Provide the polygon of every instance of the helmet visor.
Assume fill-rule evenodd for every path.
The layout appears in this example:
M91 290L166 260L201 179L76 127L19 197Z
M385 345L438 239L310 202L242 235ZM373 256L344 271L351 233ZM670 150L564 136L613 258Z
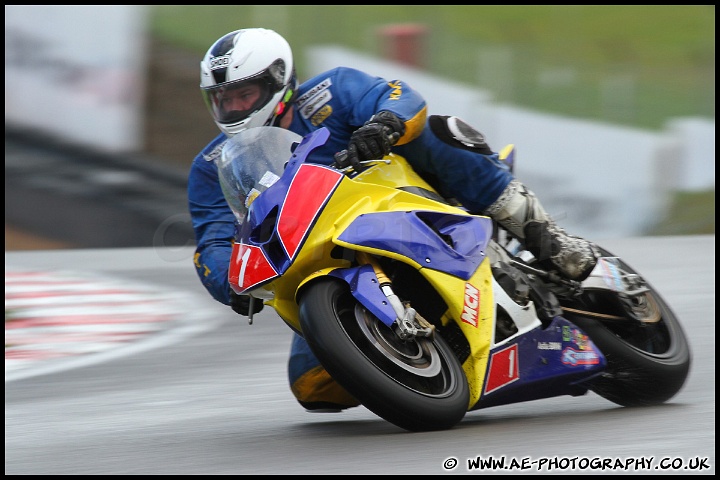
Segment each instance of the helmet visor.
M267 77L262 76L249 79L240 80L202 89L202 93L205 101L216 121L225 124L232 124L242 121L266 105L272 99L275 89Z

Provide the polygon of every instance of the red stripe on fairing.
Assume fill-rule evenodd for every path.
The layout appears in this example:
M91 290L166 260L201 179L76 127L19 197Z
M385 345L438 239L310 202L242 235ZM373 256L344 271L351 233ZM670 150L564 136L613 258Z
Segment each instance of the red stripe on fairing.
M298 171L291 184L280 214L277 226L279 237L290 259L293 259L315 219L343 177L342 173L322 165L303 164Z

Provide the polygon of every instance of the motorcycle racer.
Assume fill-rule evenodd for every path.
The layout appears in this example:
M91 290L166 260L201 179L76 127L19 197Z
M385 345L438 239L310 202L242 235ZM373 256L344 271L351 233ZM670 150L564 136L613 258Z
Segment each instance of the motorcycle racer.
M541 264L558 271L568 279L583 280L596 264L596 246L581 238L569 235L550 218L535 195L514 177L476 129L454 116L428 115L428 107L421 94L399 79L388 80L348 67L338 67L318 75L300 84L297 78L291 48L285 39L273 30L249 27L228 33L213 43L202 60L200 89L206 104L220 132L193 160L188 179L188 201L196 242L194 261L199 278L213 298L245 316L263 309L261 301L245 295L236 295L229 286L228 271L235 231L235 218L222 193L215 164L227 139L244 129L267 124L287 129L303 136L325 126L330 132L330 140L311 154L311 161L329 165L335 161L335 153L347 150L337 160L342 165L362 169L361 162L381 158L392 151L406 158L415 171L447 198L455 198L471 212L490 216L525 244ZM348 408L359 404L327 374L302 337L296 334L293 338L288 368L291 389L300 404L310 411Z

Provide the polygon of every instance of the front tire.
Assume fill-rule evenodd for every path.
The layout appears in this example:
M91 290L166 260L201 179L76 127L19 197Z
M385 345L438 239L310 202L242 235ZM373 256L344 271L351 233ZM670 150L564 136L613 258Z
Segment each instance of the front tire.
M469 393L466 377L459 362L443 339L437 333L432 340L424 338L403 342L385 325L356 301L346 284L330 278L323 278L307 286L300 299L300 322L303 334L313 352L333 378L367 408L389 422L409 431L428 431L449 429L461 421L468 409Z

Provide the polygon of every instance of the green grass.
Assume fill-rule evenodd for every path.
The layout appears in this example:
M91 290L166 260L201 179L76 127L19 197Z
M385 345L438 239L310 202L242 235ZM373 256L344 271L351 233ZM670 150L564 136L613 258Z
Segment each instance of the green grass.
M308 78L303 53L310 46L335 44L382 57L388 43L377 33L382 26L398 23L421 23L429 29L420 62L432 73L491 91L498 101L556 114L655 130L663 129L669 119L688 116L715 118L715 5L625 6L478 6L358 5L342 6L238 5L208 6L152 5L151 33L158 38L197 53L198 62L207 49L220 35L239 28L262 26L276 30L288 39L294 50L300 79ZM714 233L714 190L708 195L678 193L674 212L652 232Z
M419 6L415 5L325 6L237 6L162 5L152 7L151 31L154 35L198 53L199 58L220 35L238 28L257 26L273 28L286 37L295 50L300 78L306 78L303 53L307 47L322 44L336 44L380 56L387 45L378 33L380 26L396 23L422 23L429 31L422 61L431 72L492 91L498 100L549 112L655 129L662 128L668 118L683 116L715 117L715 6Z

